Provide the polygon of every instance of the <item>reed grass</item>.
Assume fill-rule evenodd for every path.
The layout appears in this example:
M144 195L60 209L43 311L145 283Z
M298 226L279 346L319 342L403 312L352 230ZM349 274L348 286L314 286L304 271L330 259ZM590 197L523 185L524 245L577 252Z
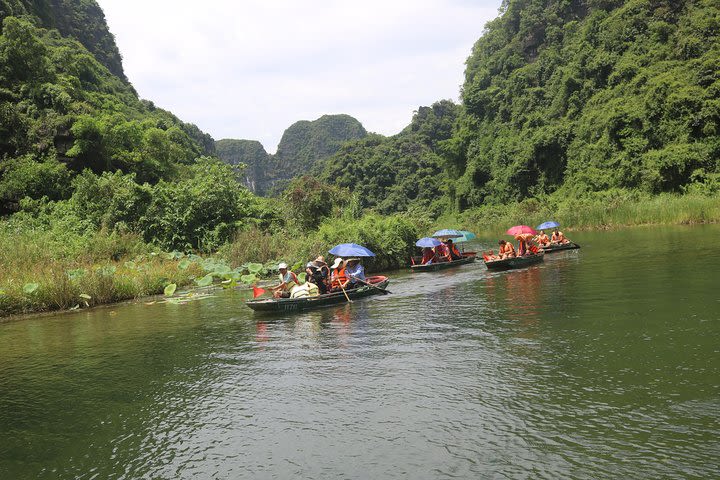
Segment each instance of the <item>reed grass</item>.
M480 235L498 235L510 226L522 224L534 226L549 220L554 220L561 224L565 230L613 229L631 226L657 224L695 224L720 222L720 196L663 194L655 196L643 195L630 192L604 196L600 198L562 199L550 197L546 199L532 199L514 204L497 206L486 206L468 210L460 214L451 214L440 217L436 222L436 228L460 228L470 230Z
M0 231L0 317L27 313L88 307L162 293L167 284L172 283L182 286L189 284L200 272L200 267L192 265L184 270L178 268L177 261L143 243L141 239L133 235L108 235L102 232L89 236L65 236L66 243L58 246L52 237L53 232L33 231L15 231L5 228ZM29 292L25 290L26 286L37 284L36 288Z

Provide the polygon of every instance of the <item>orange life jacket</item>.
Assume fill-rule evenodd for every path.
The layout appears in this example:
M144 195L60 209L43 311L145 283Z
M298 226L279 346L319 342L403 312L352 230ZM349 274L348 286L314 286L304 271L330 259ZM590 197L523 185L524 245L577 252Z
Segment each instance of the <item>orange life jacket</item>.
M429 261L434 260L432 261L436 260L436 253L431 250L424 252L421 262L421 264L425 264Z
M345 267L336 269L333 273L332 282L332 288L338 288L347 281L347 277L345 273Z
M505 244L500 247L500 252L499 252L501 255L507 253L512 253L516 252L514 247L510 242L506 242Z

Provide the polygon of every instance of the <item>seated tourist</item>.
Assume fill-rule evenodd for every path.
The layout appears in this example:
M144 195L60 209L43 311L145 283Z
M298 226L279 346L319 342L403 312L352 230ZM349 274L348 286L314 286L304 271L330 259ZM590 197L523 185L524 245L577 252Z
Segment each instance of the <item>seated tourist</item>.
M437 262L437 255L433 250L432 248L428 247L424 247L423 250L423 255L421 261L421 265L428 265Z
M454 244L452 239L448 239L445 243L448 250L448 252L450 256L450 260L459 260L463 258L463 257Z
M493 250L490 250L486 252L483 252L482 256L485 261L492 261L499 260L501 256L495 254Z
M437 256L437 261L442 262L451 261L453 257L451 257L447 246L444 242L439 245L433 248Z
M537 236L535 238L536 242L541 246L546 246L550 244L550 239L547 235L542 229Z
M273 297L278 298L286 298L290 297L291 288L299 283L297 276L291 271L289 271L286 263L280 263L278 266L280 284L269 288L273 293Z
M551 243L562 244L570 243L569 242L569 240L565 237L563 233L557 229L555 229L552 234L551 239Z
M504 240L501 240L498 242L500 247L499 250L499 255L500 259L512 258L516 256L515 248L511 243Z
M306 280L311 283L316 285L318 290L321 295L327 293L327 278L324 273L324 271L321 267L320 268L314 260L313 262L309 262L306 266Z
M338 257L330 268L332 273L331 274L331 287L330 291L335 292L342 291L343 288L345 288L349 280L345 272L345 264L342 258Z

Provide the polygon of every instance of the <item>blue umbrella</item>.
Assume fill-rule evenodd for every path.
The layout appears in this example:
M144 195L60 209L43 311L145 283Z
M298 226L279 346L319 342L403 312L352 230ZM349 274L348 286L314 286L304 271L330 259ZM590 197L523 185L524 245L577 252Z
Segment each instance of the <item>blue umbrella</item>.
M442 242L434 238L429 237L425 237L418 240L415 245L419 247L434 247L439 245L443 243Z
M375 255L372 251L360 245L353 243L346 243L344 244L340 244L332 248L329 252L331 254L338 257L374 257Z
M542 230L555 228L560 226L560 224L556 222L552 221L547 221L536 227L537 230Z
M431 235L433 237L457 238L463 236L463 234L457 230L451 229L445 229L437 231Z
M463 235L461 237L455 238L454 243L461 243L469 241L476 238L476 236L474 233L467 231L460 230L459 232Z

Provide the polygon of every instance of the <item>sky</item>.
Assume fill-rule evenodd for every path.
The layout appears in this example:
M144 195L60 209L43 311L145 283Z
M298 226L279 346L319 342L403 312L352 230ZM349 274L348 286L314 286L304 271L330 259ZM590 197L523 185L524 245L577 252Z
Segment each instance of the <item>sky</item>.
M122 55L125 73L140 95L218 139L227 138L259 140L268 152L274 153L285 129L298 120L314 120L325 114L348 114L359 120L368 131L392 136L408 125L416 108L444 99L458 100L466 61L486 22L496 17L502 0L366 0L359 2L338 0L190 0L98 0Z

